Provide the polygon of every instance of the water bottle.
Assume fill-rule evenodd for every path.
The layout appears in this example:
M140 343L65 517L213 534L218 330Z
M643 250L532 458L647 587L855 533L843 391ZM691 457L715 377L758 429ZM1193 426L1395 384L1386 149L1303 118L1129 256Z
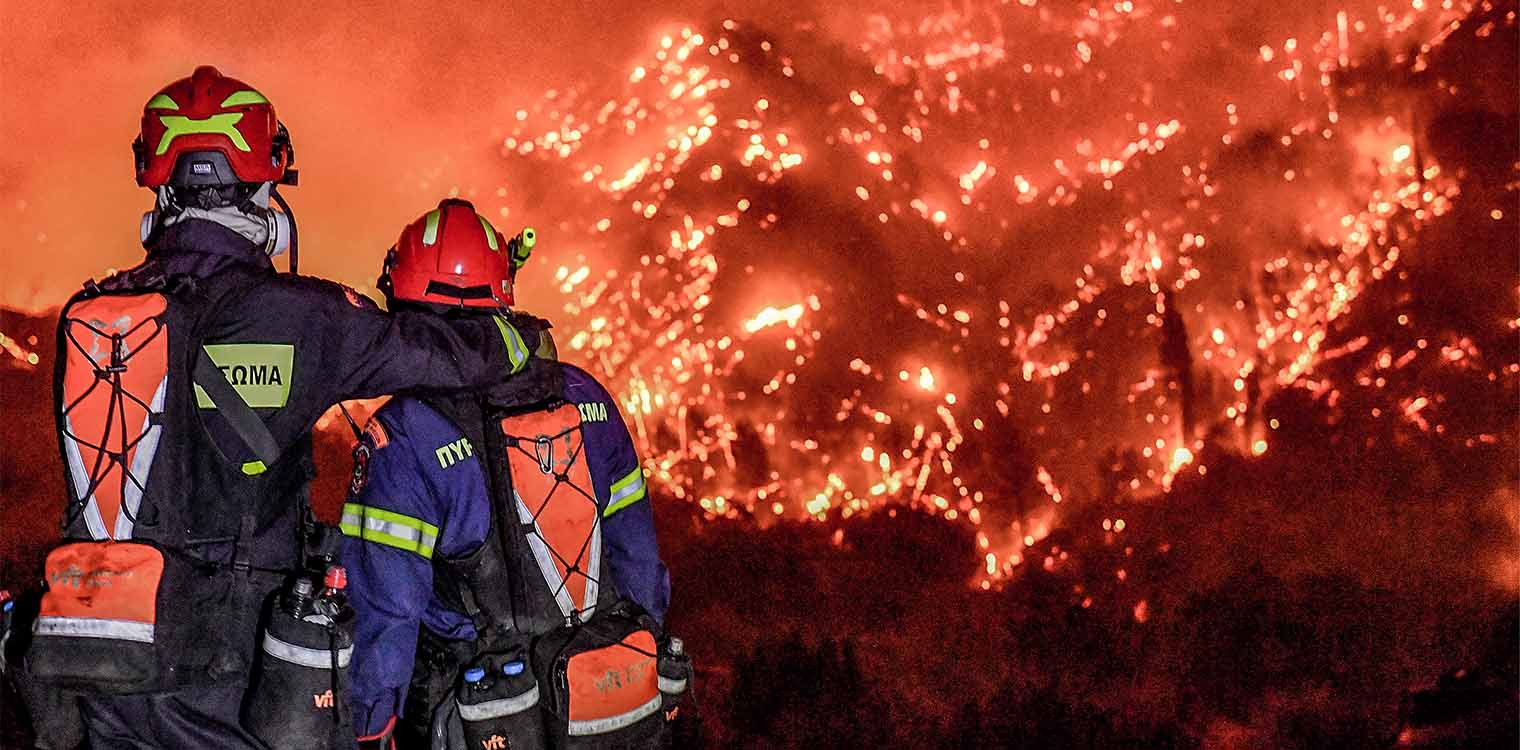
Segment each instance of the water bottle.
M310 611L312 593L314 586L310 580L303 577L297 579L283 598L283 603L286 615L297 619L303 619Z
M485 750L544 750L548 747L539 706L539 691L536 678L528 667L524 653L518 649L503 655L487 656L476 661L476 666L465 671L456 699L465 738L469 747Z
M352 653L351 618L341 593L344 576L329 569L326 586L320 595L314 595L315 587L310 578L298 577L276 600L261 638L261 649L243 714L243 725L272 750L322 750L352 746L351 715L346 699L347 672Z
M690 657L686 654L683 640L677 637L671 637L666 641L657 658L658 687L662 697L662 708L667 722L675 718L681 700L688 689L693 671Z
M324 587L322 591L311 604L311 613L301 619L331 626L343 626L352 617L353 611L348 605L345 592L346 586L346 571L342 566L335 565L328 567L324 580Z

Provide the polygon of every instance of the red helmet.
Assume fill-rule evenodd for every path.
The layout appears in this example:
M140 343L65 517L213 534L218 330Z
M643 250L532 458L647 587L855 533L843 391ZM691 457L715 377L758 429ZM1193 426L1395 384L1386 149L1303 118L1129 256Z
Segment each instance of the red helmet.
M241 81L221 75L214 67L200 66L189 77L170 84L151 98L145 106L139 135L133 144L138 184L145 187L176 186L217 186L241 183L294 182L294 155L286 129L277 119L271 104L261 93Z
M388 254L378 287L392 299L469 307L494 307L514 304L514 283L518 254L525 260L534 240L533 230L525 229L522 235L509 241L464 199L444 199L437 207L406 227Z

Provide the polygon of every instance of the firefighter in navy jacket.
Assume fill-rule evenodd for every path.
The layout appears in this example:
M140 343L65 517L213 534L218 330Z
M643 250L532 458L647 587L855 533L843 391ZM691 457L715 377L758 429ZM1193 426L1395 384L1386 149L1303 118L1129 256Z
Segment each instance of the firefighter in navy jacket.
M435 565L473 555L493 532L493 500L484 439L461 426L482 421L479 412L456 397L445 399L395 398L374 414L361 439L342 529L346 537L342 560L349 573L349 596L357 614L351 695L357 733L370 740L388 737L405 707L421 627L440 639L465 643L477 637L475 620L436 594ZM599 547L609 571L596 574L597 550L583 550L593 579L663 621L669 598L668 574L658 555L652 511L635 447L614 399L591 375L572 365L535 358L531 366L541 378L527 377L482 396L485 403L511 408L557 401L579 421L581 453L592 486L583 488L600 519ZM440 311L510 303L516 268L527 258L521 235L509 244L514 251L499 255L494 248L505 241L464 201L448 201L403 232L382 280L395 308L421 303ZM490 289L489 296L463 288L442 289L414 270L452 265L481 270L476 287ZM561 612L517 613L516 628L530 633L562 624ZM431 716L409 716L408 721L426 724ZM489 584L505 589L509 581L494 579Z
M135 150L139 185L153 189L158 203L142 222L147 261L81 292L63 312L58 344L57 410L70 502L63 535L73 551L103 564L96 577L164 571L161 588L145 587L146 602L124 601L124 615L71 609L58 585L45 596L26 663L36 678L67 681L74 697L33 713L44 742L76 742L86 722L91 746L262 748L239 725L239 709L258 646L258 619L265 598L302 559L303 511L312 470L310 430L325 411L340 400L412 391L479 387L507 379L525 366L538 337L526 328L520 333L503 319L451 321L423 314L387 314L352 290L330 282L276 273L270 257L296 245L290 216L269 206L277 184L295 182L289 136L260 91L203 66L147 101ZM200 390L202 370L220 372L247 425L262 422L264 443L248 442L230 402ZM204 350L210 360L193 378L189 366Z

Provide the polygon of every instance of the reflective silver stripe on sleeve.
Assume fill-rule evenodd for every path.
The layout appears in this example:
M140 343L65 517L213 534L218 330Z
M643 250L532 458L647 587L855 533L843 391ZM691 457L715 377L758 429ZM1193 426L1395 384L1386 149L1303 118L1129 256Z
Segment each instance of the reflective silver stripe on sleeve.
M611 493L608 503L609 506L614 506L620 501L645 490L645 482L641 474L639 477L625 486Z
M308 648L288 643L266 632L263 641L262 647L265 653L287 662L310 668L329 670L332 665L332 655L330 650ZM352 655L352 646L338 650L338 668L347 668Z
M658 689L661 693L672 694L676 694L684 692L687 688L688 682L688 678L674 679L667 678L662 675L658 677Z
M462 720L473 722L494 719L522 712L537 705L540 698L539 687L535 684L527 691L519 695L475 704L458 703L459 716Z
M370 516L365 516L363 525L366 529L400 539L416 543L420 546L431 547L437 536L402 524Z
M657 695L648 702L628 712L610 717L588 720L570 720L568 734L572 736L584 736L602 734L630 726L660 710L663 696Z
M33 629L36 635L116 639L133 641L152 644L154 640L154 624L118 619L45 616L37 619Z

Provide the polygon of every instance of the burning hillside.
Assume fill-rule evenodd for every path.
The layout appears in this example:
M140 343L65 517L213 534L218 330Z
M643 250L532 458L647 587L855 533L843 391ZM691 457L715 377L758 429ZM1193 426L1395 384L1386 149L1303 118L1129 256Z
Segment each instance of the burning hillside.
M649 48L608 76L562 81L541 97L516 99L495 124L489 154L457 181L443 170L416 179L418 210L448 191L471 199L501 227L538 226L543 242L519 282L524 306L555 321L562 356L592 368L618 394L656 486L663 544L676 582L672 618L704 662L709 738L720 747L923 746L1380 747L1393 736L1401 693L1473 664L1485 686L1516 687L1511 608L1517 593L1517 235L1517 8L1515 2L1188 4L1158 0L1068 4L1022 1L737 14L655 27ZM49 441L9 438L0 472L6 488L3 584L20 582L49 539L44 498L62 475ZM50 322L10 312L0 319L0 392L7 422L46 434ZM347 437L336 419L318 447L328 505L342 488ZM342 255L359 289L379 263L379 252Z

